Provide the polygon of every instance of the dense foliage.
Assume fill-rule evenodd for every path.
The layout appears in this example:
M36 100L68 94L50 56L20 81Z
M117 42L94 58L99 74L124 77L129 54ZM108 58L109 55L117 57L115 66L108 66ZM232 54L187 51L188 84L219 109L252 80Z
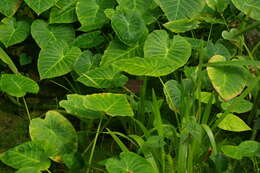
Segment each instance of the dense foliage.
M49 172L94 173L102 172L115 173L216 173L259 172L260 150L259 135L260 122L260 0L255 0L0 0L0 128L1 132L0 143L0 172L33 173Z

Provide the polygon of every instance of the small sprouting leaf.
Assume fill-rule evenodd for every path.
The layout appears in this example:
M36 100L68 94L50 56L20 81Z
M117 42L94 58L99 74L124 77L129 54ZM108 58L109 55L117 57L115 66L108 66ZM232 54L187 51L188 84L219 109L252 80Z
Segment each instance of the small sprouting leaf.
M176 33L182 33L198 28L200 23L199 21L191 19L178 19L180 20L171 21L167 23L166 22L163 26L169 30Z
M44 170L48 169L50 165L50 161L48 158L48 156L40 146L40 144L35 142L27 142L22 144L21 144L5 152L0 154L0 160L7 165L13 168L19 169L21 168L30 167L39 168L40 170Z
M26 93L31 93L35 94L38 93L39 89L39 87L37 83L31 79L27 77L17 74L3 74L2 76L1 74L0 86L1 90L12 96L18 97L22 97L26 95Z
M37 20L34 21L31 26L31 32L32 36L40 48L44 48L53 42L57 41L58 40L62 40L67 42L70 43L74 40L75 36L75 33L73 27L69 25L48 25L45 21L37 19Z
M130 152L122 152L120 155L120 159L115 158L111 158L106 161L106 168L109 173L154 173L154 170L150 163L144 158L134 153Z
M45 119L37 118L33 119L30 124L29 128L30 134L32 141L36 141L42 144L42 146L48 154L54 160L58 159L59 158L64 154L73 153L77 151L78 142L77 134L74 128L70 122L64 117L59 113L55 111L47 111Z
M114 62L113 65L117 68L122 71L124 71L130 74L138 76L150 76L155 77L164 76L169 74L173 72L175 69L174 65L172 65L170 60L167 59L163 60L156 58L147 58L133 57L131 58L121 59Z
M257 20L260 20L260 1L258 0L232 0L232 1L236 8L237 8L250 17Z
M239 98L235 98L227 102L223 102L221 105L222 109L226 111L226 110L230 112L237 113L244 113L250 111L252 109L253 105L252 103L244 99Z
M227 114L224 118L218 125L219 128L225 130L235 132L239 132L251 130L251 128L241 119L237 116L232 114ZM221 114L217 115L220 116L224 116Z
M246 85L247 82L246 77L245 69L243 67L229 66L207 67L207 68L208 75L210 79L213 86L221 97L226 101L231 99L235 97L241 93ZM209 61L209 63L220 62L221 62L225 61L225 57L218 55L214 55Z
M4 14L4 15L9 17L14 15L22 2L22 0L1 0L0 3L0 13Z
M100 31L95 31L93 32L82 34L75 39L73 43L76 47L87 49L88 48L92 48L98 46L104 42L105 40L103 36L102 36Z
M98 94L86 95L84 98L84 106L87 110L88 109L95 111L100 111L105 113L111 116L133 116L134 114L132 109L129 103L128 102L126 95L122 94L105 93L102 93Z
M75 94L70 94L72 95L67 95L67 100L63 100L59 103L61 107L65 108L66 112L67 112L70 114L74 115L79 118L83 120L94 119L100 118L102 117L102 113L95 111L90 110L85 108L83 102L84 104L84 96Z
M166 82L163 89L164 93L165 97L166 95L166 100L171 110L176 111L174 112L179 112L180 108L182 94L181 92L180 85L177 81L173 80L170 80Z
M126 9L122 10L120 9L116 11L111 20L111 24L113 29L121 41L127 45L131 46L137 44L140 40L144 38L144 37L148 32L145 23L143 19L138 11Z
M59 1L57 0L25 0L26 4L31 8L39 15L43 12L49 9L53 6Z
M74 63L76 62L77 58L81 55L81 51L79 48L75 47L69 47L67 43L63 41L55 41L57 42L53 42L40 51L38 62L38 69L40 76L41 79L52 78L64 75L72 71Z
M41 173L40 169L39 168L31 167L24 167L26 168L22 168L15 172L16 173Z
M7 47L14 45L21 42L25 40L29 34L30 27L28 23L24 21L16 21L16 19L14 18L5 18L1 21L0 26L0 41Z
M128 78L124 75L121 74L115 67L111 66L100 66L102 67L98 67L92 70L82 74L80 76L77 80L87 86L98 88L111 88L123 86L127 82Z

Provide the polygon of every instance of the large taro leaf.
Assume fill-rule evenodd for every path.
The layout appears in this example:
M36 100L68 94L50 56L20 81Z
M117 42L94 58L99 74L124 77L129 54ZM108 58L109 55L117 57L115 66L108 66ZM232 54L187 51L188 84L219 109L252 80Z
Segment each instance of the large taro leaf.
M182 94L180 87L180 84L175 80L170 80L166 82L163 89L164 93L165 97L166 95L166 100L171 110L176 111L174 112L178 112L180 111L180 107Z
M0 80L0 89L4 92L12 96L18 97L22 97L26 95L26 93L34 93L34 94L38 93L39 89L39 87L37 83L31 79L27 77L23 76L19 74L2 74Z
M123 44L120 41L116 40L112 40L109 45L105 51L101 61L101 65L107 65L112 63L115 61L120 59L134 57L138 55L140 51L140 47L142 47L138 44L137 44L131 47L129 47Z
M129 103L128 102L126 95L122 94L105 93L102 93L98 94L86 95L84 98L84 106L87 110L88 109L95 111L99 111L103 112L108 115L113 116L133 116L134 114L132 109Z
M52 78L64 75L72 71L74 63L76 62L77 58L81 55L81 51L79 48L75 47L70 47L66 42L62 41L55 41L57 42L53 42L40 51L39 57L38 60L38 69L40 76L41 79Z
M49 21L51 23L72 23L76 21L77 21L77 17L75 8L77 0L61 0L57 2L56 6L51 9Z
M20 169L20 168L29 167L33 167L38 168L41 170L45 170L49 168L50 164L50 160L48 160L48 156L41 147L39 143L35 142L28 142L21 144L5 152L0 154L0 160L7 165L13 168Z
M205 3L205 0L156 0L155 2L159 5L167 17L169 21L177 20L178 19L191 18L197 15L201 12L204 7Z
M32 36L40 48L44 48L49 45L49 44L58 40L62 40L67 42L69 43L74 40L75 36L75 33L73 27L69 25L48 25L45 21L38 19L34 21L31 26L31 32Z
M114 62L113 65L120 70L128 73L132 75L141 76L147 76L156 77L163 76L167 75L171 73L175 70L174 66L172 65L170 60L167 59L163 60L156 58L146 58L135 57L131 58L121 59Z
M74 40L73 45L75 45L77 47L86 49L88 48L92 48L98 46L105 41L105 39L101 32L99 31L95 31L93 32L85 33L80 35Z
M164 30L157 30L149 34L149 35L145 42L144 49L144 57L147 58L156 58L160 60L161 61L165 61L166 59L170 60L173 71L181 67L186 64L188 60L191 55L191 47L190 43L180 36L176 36L171 40L170 40L166 31Z
M127 82L128 78L124 75L121 74L115 67L111 66L100 66L102 67L98 67L92 70L82 74L80 76L77 80L87 86L98 88L113 88L122 86Z
M59 1L57 0L25 0L26 4L31 8L39 15L43 12L49 9L53 6Z
M120 153L120 157L119 159L115 158L111 158L106 161L106 168L109 173L153 173L155 172L153 168L149 162L144 158L134 153L130 152L122 152L124 153Z
M226 115L223 119L218 125L219 128L225 130L235 132L239 132L251 130L251 128L241 119L237 116L233 114L230 113ZM222 114L218 114L218 116L225 116Z
M225 155L234 159L240 160L244 157L249 157L260 156L260 143L255 141L253 141L247 140L249 141L244 141L237 146L231 145L223 145L221 149L222 151Z
M22 2L22 0L1 0L0 3L0 13L4 14L4 15L9 17L14 15Z
M63 107L66 111L66 112L75 116L82 120L87 120L92 119L101 118L103 114L100 112L90 110L85 108L84 105L84 96L76 94L69 94L71 95L67 95L67 100L63 100L59 103L61 107Z
M17 68L10 57L9 57L5 51L0 47L0 60L7 64L10 69L12 70L12 72L17 74L18 73L19 73Z
M260 20L260 1L258 0L232 0L233 3L236 7L237 8L250 17L257 20Z
M235 97L241 93L246 85L247 81L246 80L246 75L245 70L243 67L233 66L224 66L212 67L208 66L207 68L207 72L213 86L221 97L225 100L227 101ZM218 55L214 55L209 61L209 63L219 62L227 60L225 58L225 57Z
M41 173L40 169L39 168L31 167L24 167L26 168L22 168L15 172L16 173Z
M0 26L0 41L7 47L8 47L21 42L25 40L29 34L30 29L30 25L27 22L23 21L16 21L16 19L14 18L5 18L1 21Z
M47 111L45 119L37 118L33 119L30 124L29 128L30 134L32 141L36 141L42 144L42 146L44 149L53 160L58 161L62 155L76 152L77 151L78 141L77 133L72 125L64 116L59 113L55 111Z
M108 20L106 17L104 13L104 10L107 8L113 8L115 4L114 1L102 0L87 0L89 1L83 0L79 0L76 6L76 10L78 18L82 26L80 29L81 30L87 32L91 30L98 29L108 22Z
M132 46L136 44L146 36L147 32L148 32L144 21L139 12L135 10L123 9L125 10L119 9L118 9L113 16L111 20L111 24L113 29L117 35L120 40L127 45Z

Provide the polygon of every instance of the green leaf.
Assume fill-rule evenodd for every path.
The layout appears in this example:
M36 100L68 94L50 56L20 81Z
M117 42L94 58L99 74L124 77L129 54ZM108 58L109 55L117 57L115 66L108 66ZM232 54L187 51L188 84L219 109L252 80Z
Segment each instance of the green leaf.
M242 160L242 157L240 153L240 151L239 151L237 146L229 145L223 145L221 149L225 155L234 159L240 160L241 158Z
M4 15L9 17L14 15L22 2L22 0L1 0L0 3L0 13L4 14Z
M45 170L49 168L50 164L50 160L48 160L48 157L42 148L41 148L39 143L30 142L26 142L26 143L21 144L3 153L1 153L0 158L1 161L7 165L13 168L20 169L20 168L29 167L39 168L41 170Z
M166 22L163 26L172 32L178 33L182 33L198 28L200 23L199 21L191 19L178 19L180 20L171 21L167 23Z
M29 34L30 27L28 23L24 21L16 21L16 19L14 18L5 18L1 21L0 26L0 41L7 47L14 45L21 42L25 40Z
M212 9L221 13L221 12L225 12L224 11L227 7L229 5L229 1L225 0L206 0L207 5Z
M108 65L112 63L117 60L125 58L129 58L137 56L139 53L141 45L137 44L131 47L129 47L123 44L117 40L112 40L109 45L105 51L101 61L101 65Z
M100 34L103 34L99 31L95 31L93 32L82 34L75 39L73 43L73 45L75 45L77 47L86 49L91 48L98 46L104 42L105 40L105 38Z
M69 153L73 153L77 151L78 141L77 134L71 123L64 117L59 113L55 111L47 111L45 119L37 118L33 119L30 124L29 128L30 134L32 141L36 141L40 143L44 149L53 160L60 161L57 159L60 159L61 155L67 154Z
M224 118L218 125L219 128L225 130L235 132L239 132L251 130L251 128L241 119L237 116L232 114L227 114ZM220 116L224 116L221 114L217 115Z
M40 169L32 167L25 167L27 168L22 168L15 172L16 173L41 173Z
M46 11L56 4L59 1L57 0L24 0L29 7L33 9L33 11L34 11L39 15L45 11Z
M100 111L105 113L111 116L133 116L134 114L132 109L129 103L128 103L126 95L122 94L105 93L102 93L98 94L86 95L84 98L84 106L87 110L88 109L95 111Z
M140 40L144 38L144 37L148 32L144 21L141 16L139 12L134 10L124 9L125 10L118 9L111 19L111 24L113 29L120 40L127 45L131 46L137 44Z
M217 101L216 100L213 94L214 93L209 92L200 92L200 97L200 99L198 94L196 94L196 99L199 99L200 102L207 104L209 104L210 98L213 97L212 100L211 104L213 104Z
M75 47L69 47L67 43L63 41L56 41L46 46L46 48L42 49L40 52L38 60L38 69L40 76L41 79L52 78L64 75L72 71L74 63L76 62L77 58L81 55L81 51L79 48Z
M85 108L83 102L84 104L84 96L75 94L69 94L71 95L67 95L67 100L63 100L59 103L61 107L62 107L70 114L74 115L82 120L85 120L101 118L102 117L102 113L95 111L90 110Z
M77 17L75 8L76 6L76 0L59 0L56 5L56 7L54 7L51 9L49 21L51 23L72 23L77 21Z
M209 67L208 65L207 69L208 75L214 88L223 99L227 101L235 97L241 93L246 85L246 76L245 69L242 67L232 66L226 67L228 66ZM224 56L216 55L209 60L209 63L220 62L226 61Z
M175 67L171 64L172 62L168 59L163 60L156 58L148 58L132 57L134 58L129 58L118 60L113 63L119 70L124 71L132 75L141 76L149 76L156 77L163 76L167 75L171 73L175 70Z
M37 20L34 21L31 26L31 33L34 39L39 46L40 48L44 48L53 42L57 41L58 40L62 40L67 42L70 43L74 40L75 36L75 33L73 27L69 25L48 25L45 21L37 19Z
M148 10L151 6L152 2L152 0L116 0L120 6L121 7L126 9L130 9L137 10L142 13L143 13Z
M31 93L35 94L38 93L39 89L39 87L37 83L31 79L27 77L23 76L19 74L3 74L1 77L0 83L0 87L2 91L12 96L18 97L22 97L26 95L26 93Z
M98 88L113 88L123 86L127 82L128 78L124 75L121 74L117 69L112 66L100 66L102 67L98 67L92 70L82 74L81 75L77 80L87 86Z
M243 113L248 112L252 109L253 105L252 103L246 100L238 98L235 98L227 102L223 102L221 105L221 106L223 110L235 113Z
M144 57L148 59L151 58L156 58L161 61L169 60L173 71L181 67L186 64L188 60L191 55L191 47L190 43L180 36L176 36L171 40L170 40L166 31L164 30L157 30L155 31L154 31L150 34L149 35L145 42L144 49Z
M83 0L79 0L76 6L76 10L78 18L82 26L80 29L81 30L87 32L95 29L99 29L105 24L109 21L108 20L106 17L104 13L104 10L107 8L113 8L115 4L113 1L101 0L87 0L89 1Z
M19 73L16 66L15 65L12 60L0 46L0 60L1 60L8 65L8 66L12 71L12 72L17 74L18 73Z
M171 110L176 111L174 112L178 112L180 111L180 107L182 95L180 84L175 80L170 80L166 82L163 89L164 93L165 97L166 95L166 100Z
M106 164L106 168L109 173L150 173L154 173L154 171L150 163L144 158L134 153L130 152L122 152L120 155L120 159L115 158L111 158L107 160Z
M202 10L204 8L205 2L204 0L191 0L193 1L187 0L156 0L155 2L159 5L167 17L169 21L172 21L180 19L191 18L199 14Z
M258 0L232 0L232 1L236 8L237 8L250 17L257 20L260 20L260 1Z

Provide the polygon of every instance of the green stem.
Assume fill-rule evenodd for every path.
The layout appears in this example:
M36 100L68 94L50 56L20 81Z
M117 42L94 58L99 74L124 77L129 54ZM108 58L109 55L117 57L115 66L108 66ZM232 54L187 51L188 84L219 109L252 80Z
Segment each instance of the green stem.
M29 121L31 121L31 116L25 99L24 97L22 98L23 100L26 111Z
M140 102L138 110L140 118L140 119L143 123L145 118L144 116L145 112L145 99L146 95L147 83L147 77L144 77L144 78L143 82L144 81L143 85L141 89L140 96Z

